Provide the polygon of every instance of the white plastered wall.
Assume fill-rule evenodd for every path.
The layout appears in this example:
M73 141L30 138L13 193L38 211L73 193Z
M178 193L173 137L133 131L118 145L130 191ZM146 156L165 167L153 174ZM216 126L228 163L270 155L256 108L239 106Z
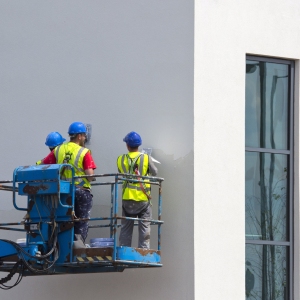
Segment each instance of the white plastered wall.
M195 149L195 207L194 211L195 263L195 299L245 299L245 248L244 227L245 205L244 196L245 98L245 54L268 56L298 60L300 56L300 1L241 1L237 0L221 1L195 0L195 94L194 99L195 127L194 131ZM298 203L299 191L299 137L299 66L296 62L295 115L295 249L295 299L299 299L299 229L299 207Z
M0 48L1 154L0 179L11 179L15 167L34 163L49 152L44 144L46 136L50 131L59 131L66 138L70 122L80 121L92 124L92 138L90 147L97 166L97 173L111 173L116 171L116 158L126 150L122 138L133 129L141 134L144 147L153 147L153 157L161 162L158 175L165 178L163 186L163 207L162 218L165 222L162 228L162 256L163 268L151 269L127 270L122 273L109 273L76 275L27 277L15 288L9 291L0 291L0 299L125 299L193 299L193 158L193 48L194 4L192 0L151 1L129 0L105 1L57 0L51 1L1 1L0 18L0 29L1 43ZM24 214L16 212L12 206L10 193L1 191L0 222L21 221ZM95 187L92 216L107 216L109 193L98 191ZM1 231L0 238L18 239L20 233ZM97 233L91 229L89 237L97 237ZM7 274L1 273L1 278Z

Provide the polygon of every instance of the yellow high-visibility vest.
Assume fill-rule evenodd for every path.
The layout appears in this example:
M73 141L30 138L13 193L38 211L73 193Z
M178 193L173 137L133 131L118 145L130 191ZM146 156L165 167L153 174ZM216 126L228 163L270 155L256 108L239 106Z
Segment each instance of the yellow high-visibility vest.
M138 168L139 175L146 176L148 175L149 159L149 155L138 152L129 152L128 154L124 154L118 157L117 161L117 165L119 173L129 173L131 164L135 162ZM144 183L142 188L140 183L136 183L128 181L129 182L125 181L123 185L123 195L122 200L148 201L148 198L146 194L150 195L150 184ZM136 160L137 156L139 158ZM138 178L133 178L136 179Z
M87 152L91 151L84 147L82 147L77 144L72 142L68 142L58 146L54 150L54 156L55 154L57 164L61 164L68 163L74 167L75 175L76 176L86 175L83 168L83 159ZM70 181L72 177L72 170L66 167L62 169L63 171L61 175L62 179ZM85 178L79 178L75 180L75 185L84 186L82 187L91 188L90 182Z

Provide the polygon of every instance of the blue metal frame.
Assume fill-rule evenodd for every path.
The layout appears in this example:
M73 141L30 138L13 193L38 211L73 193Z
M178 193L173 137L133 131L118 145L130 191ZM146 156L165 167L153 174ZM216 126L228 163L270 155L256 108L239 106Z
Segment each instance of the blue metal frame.
M113 177L112 181L92 183L93 187L105 185L109 185L111 190L111 208L109 217L99 217L88 219L74 219L75 183L76 178L90 177L88 175L82 176L76 176L73 168L69 165L61 165L46 165L19 167L14 170L13 176L12 187L3 186L3 189L13 191L13 205L15 209L27 212L27 217L24 222L6 223L0 224L0 229L26 232L26 245L21 246L11 241L0 240L0 271L9 272L13 266L8 258L17 255L25 264L25 268L18 270L24 276L71 273L120 272L127 268L161 267L161 227L163 223L161 219L162 203L161 187L163 178L116 173L92 175L98 179ZM142 249L130 247L118 247L118 230L122 219L137 221L146 221L143 219L118 216L119 185L129 179L134 182L146 182L159 187L158 198L158 220L150 219L151 225L158 225L158 241L157 250ZM92 229L107 227L109 231L109 236L114 239L114 248L82 248L75 250L74 246L74 222L85 221L91 222L108 221L108 223L88 226ZM72 181L65 181L60 179L61 169L67 166L72 168ZM16 194L17 190L19 195L24 195L28 197L27 208L19 207L16 202ZM13 228L8 226L24 226L24 229ZM32 265L27 265L30 259Z

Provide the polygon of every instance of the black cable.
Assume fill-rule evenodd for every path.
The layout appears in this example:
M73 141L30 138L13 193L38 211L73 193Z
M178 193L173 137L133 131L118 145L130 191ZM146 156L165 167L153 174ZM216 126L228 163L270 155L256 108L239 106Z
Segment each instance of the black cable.
M26 266L28 270L32 272L32 273L39 274L45 273L53 267L59 256L57 252L58 250L56 246L57 240L57 231L53 238L53 246L52 248L47 254L39 256L34 256L26 252L21 246L14 242L9 240L1 239L0 240L8 243L14 246L16 249L22 262ZM52 262L51 261L51 265L46 268L41 270L33 267L29 264L24 255L25 255L38 261L40 261L44 259L48 262L50 263L47 258L53 253L54 251L54 258Z
M36 268L32 267L25 258L23 253L19 252L22 258L21 258L23 262L30 272L37 274L41 274L45 273L53 267L58 258L57 253L57 248L55 245L52 249L53 251L51 252L55 251L54 257L56 258L51 262L51 265L46 268L41 270ZM33 257L39 261L40 260L39 258L41 257ZM55 242L56 244L56 240L55 238ZM27 255L26 251L25 254ZM48 263L48 260L47 261Z
M54 249L54 246L47 254L39 256L34 256L25 251L20 245L12 241L4 239L0 239L0 241L3 241L8 243L12 245L18 250L19 250L31 258L38 259L36 258L40 258L38 260L44 259L48 257L53 253Z
M8 290L14 287L20 283L23 277L23 270L24 270L22 261L20 259L14 266L9 275L8 275L0 280L0 288L4 290ZM9 286L4 284L5 283L10 280L11 280L14 275L15 275L17 271L19 266L21 267L21 272L20 270L19 275L16 281L13 285Z
M51 265L46 268L41 270L33 267L27 262L22 253L19 254L21 254L23 263L25 264L29 271L33 272L31 273L41 274L45 273L52 268L57 260L57 257L51 264Z

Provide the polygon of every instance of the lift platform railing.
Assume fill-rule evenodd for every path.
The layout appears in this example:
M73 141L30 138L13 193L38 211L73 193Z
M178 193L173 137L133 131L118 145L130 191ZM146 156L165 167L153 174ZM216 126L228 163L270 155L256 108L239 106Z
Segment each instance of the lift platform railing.
M100 174L79 176L75 176L74 179L78 178L82 178L95 177L93 178L115 177L114 181L92 183L92 187L107 185L111 185L111 210L110 217L97 218L83 219L77 219L73 222L86 221L112 220L119 219L117 220L125 219L137 221L145 220L146 219L133 218L118 216L118 201L117 190L115 193L115 185L121 185L124 181L129 180L132 182L136 182L149 183L149 181L145 181L133 178L141 178L151 180L150 184L159 186L158 205L158 220L149 220L153 226L153 224L163 224L163 221L161 221L161 210L162 206L161 191L161 184L164 179L163 178L146 176L141 176L129 174L117 173L110 174ZM14 192L18 192L18 188L14 186L4 185L1 183L12 183L15 181L9 180L4 181L0 181L0 190ZM114 231L114 227L113 222L105 225L92 225L88 228L95 228L110 227L111 231L110 236L112 237ZM10 223L0 223L0 226L19 225L24 225L24 221L20 222ZM0 227L0 229L7 230L18 231L22 231L26 232L26 230L13 228ZM21 208L16 205L15 193L13 197L13 202L17 210L28 210L25 208ZM118 227L122 226L119 223ZM136 222L134 225L138 225Z
M90 225L89 228L95 228L110 227L110 237L114 239L114 243L113 260L117 262L116 253L117 253L116 248L118 244L117 239L117 229L121 226L117 221L123 219L135 221L134 226L137 226L139 221L149 221L151 225L158 225L157 246L157 250L160 251L161 249L161 226L164 222L161 220L162 210L162 183L164 180L163 178L150 176L143 176L131 174L121 173L113 173L111 174L101 174L91 175L75 176L74 179L81 178L103 178L112 177L115 179L111 181L93 183L91 184L93 187L107 185L111 185L111 206L110 217L103 218L99 218L81 219L74 220L75 222L84 221L102 221L106 220L111 221L107 224L101 225ZM129 181L135 183L149 183L147 184L158 186L158 195L157 199L158 215L158 219L148 219L134 218L121 216L118 214L119 202L119 185L122 185L125 181Z
M162 186L163 178L148 176L143 176L131 174L116 173L106 174L101 174L78 176L74 176L74 170L71 182L72 187L70 191L73 199L72 203L67 205L61 202L59 192L58 195L58 200L59 206L72 209L74 211L75 186L74 181L78 178L86 178L90 177L97 178L113 178L109 181L99 182L92 182L93 187L106 185L110 186L111 192L111 203L110 216L106 217L99 217L87 219L73 219L67 221L72 223L83 221L95 222L98 221L109 221L105 224L90 225L89 228L96 228L109 227L110 231L109 236L114 239L114 244L112 262L116 263L125 261L117 258L117 247L118 243L117 230L120 226L119 222L123 219L131 220L135 222L135 226L141 221L149 221L151 225L158 225L158 239L157 250L161 251L161 226L164 222L161 220L162 206ZM146 219L124 217L118 214L119 200L119 186L126 181L140 183L146 183L158 186L158 196L157 201L158 215L158 219ZM28 228L31 226L36 226L36 221L32 222L28 219L24 221L9 223L0 223L0 229L7 230L28 232ZM16 202L16 192L18 192L19 187L17 187L16 172L17 168L14 173L14 181L0 181L0 190L9 191L13 191L13 204L16 209L26 211L29 209L19 207ZM49 218L42 219L39 221L50 224ZM9 227L7 226L25 226L25 229L21 229ZM131 264L139 264L139 261L130 261ZM57 223L65 221L63 220L56 220ZM12 183L12 186L7 186L8 183ZM60 170L64 165L60 165ZM70 265L73 264L71 259ZM33 178L32 182L36 182ZM157 266L161 266L161 264L157 264ZM20 181L19 185L23 183Z

